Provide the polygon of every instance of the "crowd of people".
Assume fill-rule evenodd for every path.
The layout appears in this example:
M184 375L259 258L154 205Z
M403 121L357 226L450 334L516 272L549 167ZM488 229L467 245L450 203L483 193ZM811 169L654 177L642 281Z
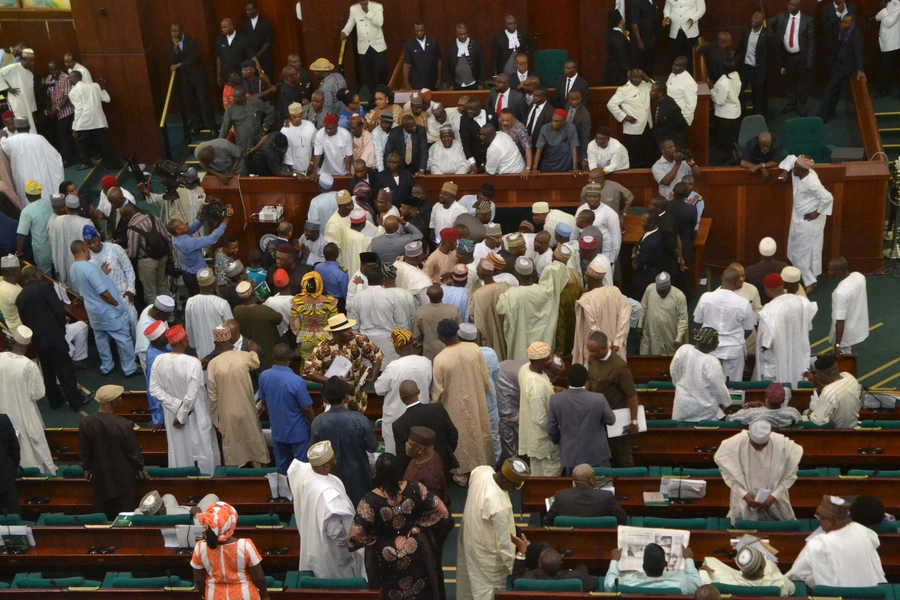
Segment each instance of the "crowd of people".
M748 427L719 446L714 459L730 491L730 522L793 520L789 489L796 480L803 448L776 430L802 422L851 430L859 424L861 385L838 363L869 337L866 279L839 256L828 261L827 275L839 283L832 295L830 354L812 358L810 340L826 223L833 201L807 156L787 156L768 132L747 144L740 165L749 172L793 186L787 262L778 261L775 240L761 239L758 262L725 268L719 288L701 294L689 320L694 244L706 201L694 188L703 175L687 147L698 92L688 61L705 10L703 0L668 0L660 23L653 2L632 2L630 41L621 10L611 10L604 84L619 86L607 108L624 125L621 141L606 127L593 128L585 103L590 86L571 59L555 87L554 104L528 65L537 43L508 15L486 65L481 46L461 23L445 52L419 21L404 51L403 84L414 91L402 107L387 84L382 5L364 0L352 6L342 39L356 29L357 51L374 104L367 112L330 61L321 57L304 70L295 54L273 83L272 27L251 0L238 29L226 18L216 42L216 80L223 88L224 121L216 128L197 42L174 23L169 52L193 126L219 134L195 149L203 171L225 184L240 174L288 177L319 184L301 229L282 221L268 241L245 252L226 229L234 210L200 221L205 196L196 173L173 201L140 184L136 197L108 176L98 203L64 179L64 166L90 167L94 150L114 165L101 105L111 98L70 53L45 81L33 77L34 53L22 42L1 58L0 79L10 93L1 146L13 174L0 189L21 210L12 247L0 265L0 312L10 334L9 351L0 353L0 430L4 455L17 466L56 474L37 400L78 411L92 398L101 408L80 422L79 449L96 510L111 518L134 509L136 478L147 474L131 421L120 415L124 387L107 384L88 397L78 383L77 369L89 368L88 339L92 332L101 375L143 376L153 428L166 430L169 466L212 475L217 467L276 467L289 481L301 539L299 569L323 578L365 577L388 598L445 598L441 556L452 527L451 486L468 488L458 539L457 598L485 600L516 579L581 579L583 592L599 590L585 567L564 568L559 549L529 542L516 528L510 495L533 477L572 477L573 488L557 494L546 518L611 516L624 525L628 517L611 493L597 488L596 468L635 467L630 436L640 435L642 407L628 362L629 345L643 355L668 355L675 392L671 418L681 422L736 421ZM820 525L785 576L753 546L737 552L735 569L710 555L697 570L690 547L683 548L684 570L672 571L666 551L653 543L643 550L643 571L619 573L621 550L613 549L603 587L673 588L715 599L710 582L776 587L789 596L795 583L861 587L885 582L871 526L886 518L876 499L847 500L826 494L816 514ZM744 86L752 85L754 111L766 111L765 72L768 54L780 55L792 76L788 107L805 115L805 78L812 65L809 20L794 1L766 27L758 12L734 54L727 34L701 49L708 61L719 142L730 149ZM248 597L267 597L261 557L251 540L234 538L238 515L227 503L211 497L191 512L207 531L191 562L198 587L234 586ZM490 182L468 195L450 180L432 200L418 179L427 174L517 174L527 179L543 172L568 172L589 177L574 213L536 201L530 217L512 228L501 223ZM821 12L835 32L825 118L862 51L852 5L839 0ZM641 218L643 235L630 254L622 252L624 224L635 195L607 174L647 167L660 187ZM652 78L656 44L663 27L671 28L672 71L666 83ZM769 380L764 402L734 407L728 384ZM464 95L455 108L433 101L431 89L480 90L487 79L494 83L486 104ZM803 414L789 406L790 390L805 380L816 389L816 401ZM140 503L151 514L182 510L175 499L157 494ZM381 449L367 411L372 392L383 398ZM14 469L0 498L5 511L19 512ZM900 1L890 0L881 27L900 27ZM77 294L81 319L56 281ZM215 548L234 543L235 562ZM325 411L317 414L310 391L318 391ZM334 178L351 175L346 189Z

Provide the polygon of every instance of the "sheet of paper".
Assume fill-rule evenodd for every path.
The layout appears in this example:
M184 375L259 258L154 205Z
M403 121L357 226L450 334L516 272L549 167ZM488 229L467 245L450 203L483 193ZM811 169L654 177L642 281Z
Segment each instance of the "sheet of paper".
M292 501L293 499L291 489L287 477L279 473L267 473L266 477L268 481L272 498L273 497L285 497Z
M607 425L607 434L609 438L619 437L626 434L625 429L630 425L632 420L630 408L612 410L616 418L616 422L612 425ZM638 411L638 428L639 432L647 432L647 427L645 409L641 404Z
M767 500L771 494L771 490L765 489L760 489L757 493L754 500L758 503L761 503Z
M334 376L346 378L352 370L352 363L346 358L342 356L336 356L331 365L324 375L326 379Z
M175 528L164 528L160 530L164 540L164 548L178 548L179 546Z
M661 546L666 554L668 571L685 571L685 560L682 555L684 547L689 545L690 532L686 530L646 528L623 526L619 526L617 530L618 547L623 552L619 564L620 571L641 571L642 567L644 550L648 544L655 543Z

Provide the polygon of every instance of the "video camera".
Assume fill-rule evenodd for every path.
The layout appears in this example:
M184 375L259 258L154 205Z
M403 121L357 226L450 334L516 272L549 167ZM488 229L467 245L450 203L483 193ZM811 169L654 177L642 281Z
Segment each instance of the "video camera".
M679 153L681 154L685 162L689 162L693 160L692 152L687 148L676 148L676 154Z
M220 200L212 197L208 197L198 211L197 216L197 220L203 222L209 221L214 222L220 221L225 217L227 209L231 206L225 204Z
M159 178L162 182L164 189L163 197L167 200L174 201L178 199L177 189L180 187L191 189L199 185L199 176L194 168L181 165L172 161L168 161L160 160L155 163L152 171L152 175Z

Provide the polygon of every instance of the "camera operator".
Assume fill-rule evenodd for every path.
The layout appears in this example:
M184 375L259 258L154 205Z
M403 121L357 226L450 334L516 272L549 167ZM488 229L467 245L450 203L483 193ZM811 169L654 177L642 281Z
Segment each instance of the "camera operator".
M225 208L224 216L218 225L209 235L200 237L190 237L203 226L203 220L194 220L190 225L179 219L174 219L169 222L167 228L172 237L172 243L177 253L181 267L183 280L190 296L198 294L199 288L196 273L207 266L202 250L207 247L215 245L224 233L228 222L234 213L233 209L230 205Z
M200 180L195 169L191 167L186 167L170 161L158 161L154 166L150 179L145 183L138 183L138 192L143 195L145 201L153 206L156 210L160 219L166 224L176 219L191 223L198 218L198 213L207 201L207 196L200 184ZM151 183L157 178L163 183L163 194L151 192Z
M659 194L668 200L672 198L671 192L676 184L682 181L683 177L691 175L696 179L700 178L700 169L695 163L689 150L678 148L672 139L666 139L659 143L659 148L662 155L652 168L652 173L659 186Z

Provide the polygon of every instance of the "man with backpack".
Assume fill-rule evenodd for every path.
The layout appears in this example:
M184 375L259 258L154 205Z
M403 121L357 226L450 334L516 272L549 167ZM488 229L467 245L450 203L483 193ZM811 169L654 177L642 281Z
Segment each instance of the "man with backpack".
M144 302L148 305L152 305L158 295L165 294L168 288L167 273L167 265L172 259L172 244L165 225L157 216L150 214L135 213L128 222L127 231L127 254L135 264L139 279L143 286Z

